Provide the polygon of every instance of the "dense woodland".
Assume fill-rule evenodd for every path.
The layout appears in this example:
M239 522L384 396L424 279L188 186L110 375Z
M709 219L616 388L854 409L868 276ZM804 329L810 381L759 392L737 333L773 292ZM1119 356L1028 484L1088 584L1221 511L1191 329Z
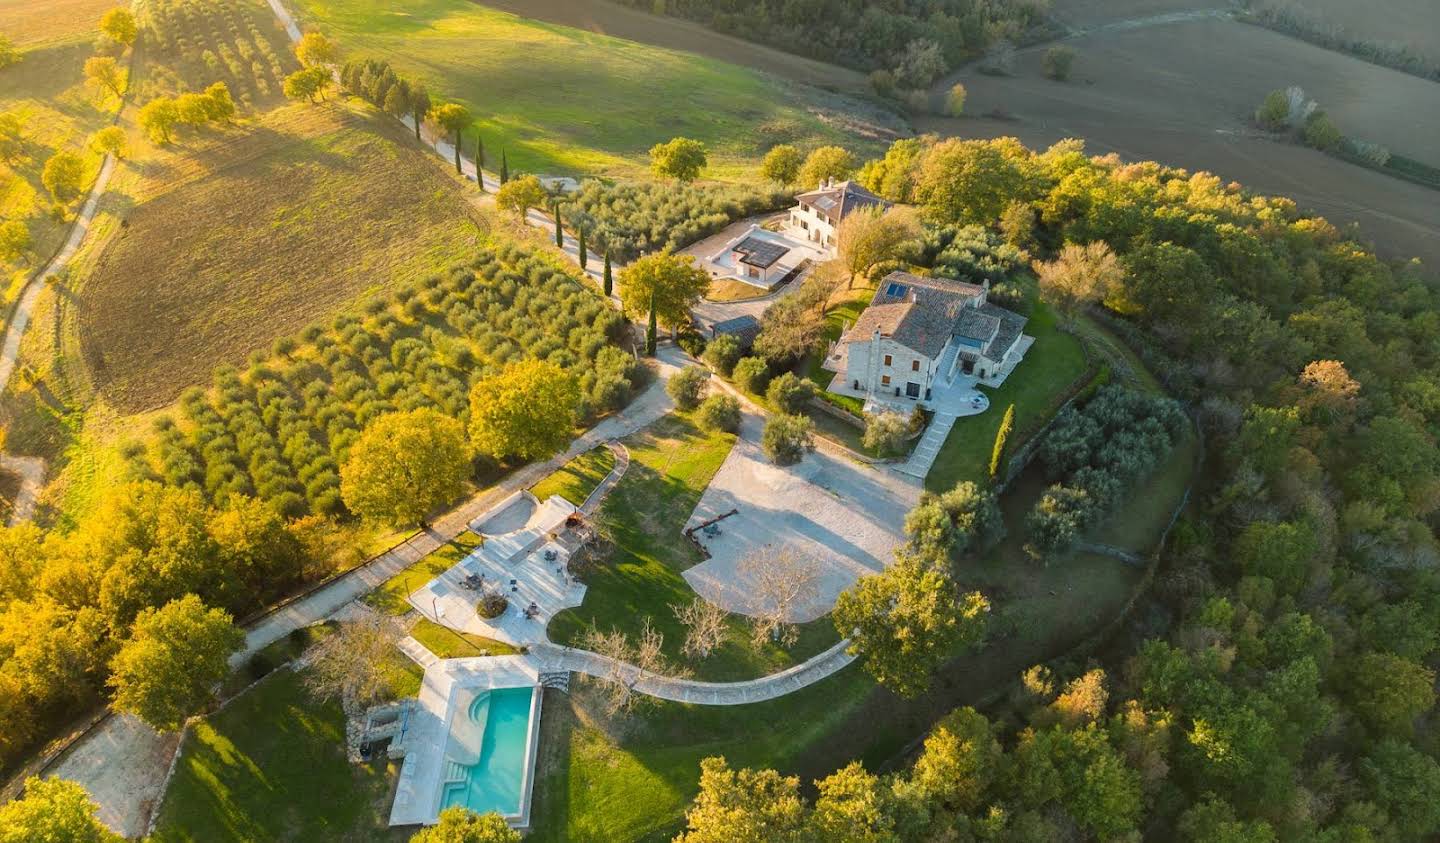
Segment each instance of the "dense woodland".
M722 32L836 64L866 71L896 67L896 58L918 41L934 44L950 67L1001 39L1015 39L1032 26L1041 22L1049 8L1049 0L897 0L883 4L856 0L787 0L781 3L756 0L622 0L629 5L695 20Z
M917 203L931 225L996 223L1007 240L1044 258L1066 243L1108 242L1124 271L1080 297L1136 346L1172 392L1192 407L1210 444L1201 489L1169 541L1141 633L1150 635L1131 657L1058 676L1039 666L1022 677L1017 710L995 722L967 708L940 722L906 770L876 777L855 764L818 783L819 798L805 802L794 779L707 762L686 841L738 839L761 826L854 840L1040 840L1146 838L1183 841L1426 840L1440 832L1440 774L1433 708L1440 605L1436 541L1440 419L1440 296L1414 264L1392 267L1324 220L1305 215L1290 200L1256 196L1207 174L1087 155L1071 140L1038 154L1013 141L922 140L901 142L860 177L892 200ZM903 562L841 599L848 625L882 613L896 628L864 631L863 652L876 676L887 681L918 634L950 649L975 632L947 558L971 548L973 531L994 521L994 503L968 483L953 496L931 497L911 520L912 543ZM1113 426L1084 409L1062 420L1044 463L1053 477L1074 479L1087 467L1067 462L1076 443L1097 458L1125 435L1136 452L1099 460L1134 475L1182 421L1174 407L1128 407ZM1100 407L1108 418L1125 403L1103 392ZM912 692L924 684L902 675L891 687ZM942 618L918 594L941 595ZM883 612L866 612L867 594L883 601Z

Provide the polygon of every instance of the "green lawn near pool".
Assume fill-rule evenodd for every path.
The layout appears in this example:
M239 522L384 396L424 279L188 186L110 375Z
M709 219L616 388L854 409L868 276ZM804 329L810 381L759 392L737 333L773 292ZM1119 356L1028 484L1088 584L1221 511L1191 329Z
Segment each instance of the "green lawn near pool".
M516 648L506 643L470 633L458 631L422 618L410 629L410 635L437 656L442 659L508 655L518 652Z
M550 497L558 495L578 507L582 505L589 496L615 467L616 456L608 447L600 446L567 462L564 466L530 489L535 498L542 502Z
M389 579L365 598L366 602L378 609L392 615L404 615L412 608L406 601L408 596L425 585L429 581L464 559L467 554L481 543L480 537L470 532L466 531Z
M1058 327L1055 314L1038 298L1033 304L1024 332L1036 341L999 389L983 389L990 399L989 409L979 415L963 417L956 421L926 480L926 489L943 492L963 480L986 482L995 437L1007 408L1015 405L1015 424L1006 453L1013 453L1023 436L1038 429L1055 413L1066 398L1070 388L1087 370L1085 351L1079 339Z
M304 688L300 676L288 670L272 676L216 714L199 720L185 739L173 778L159 810L156 832L150 839L159 843L239 843L260 840L406 840L412 830L401 833L388 829L392 781L399 767L383 760L354 766L346 759L344 715L338 702L317 703ZM397 698L416 694L420 685L420 670L396 651L390 670L390 692Z
M714 681L742 680L769 674L819 652L839 640L827 617L801 627L801 639L790 652L773 645L755 648L749 639L750 624L732 615L728 640L705 660L686 665L679 656L686 629L675 617L672 607L697 598L681 573L701 561L699 550L683 534L683 528L710 481L727 456L736 438L732 434L702 432L686 414L672 414L625 440L632 458L628 471L604 501L599 516L617 545L612 558L596 570L582 576L588 587L583 605L557 614L547 629L553 642L576 645L590 626L638 633L646 619L664 636L666 652L701 678Z
M705 142L710 154L706 177L755 179L754 164L774 143L787 142L807 148L854 138L814 114L840 98L746 69L707 58L525 18L487 8L468 0L300 0L292 5L305 25L336 39L347 57L385 58L402 75L423 81L433 99L464 102L477 118L475 127L483 134L489 168L497 170L504 149L511 172L632 175L648 167L648 150L655 144L681 135ZM855 151L868 154L880 150L873 145ZM473 152L473 129L466 147Z

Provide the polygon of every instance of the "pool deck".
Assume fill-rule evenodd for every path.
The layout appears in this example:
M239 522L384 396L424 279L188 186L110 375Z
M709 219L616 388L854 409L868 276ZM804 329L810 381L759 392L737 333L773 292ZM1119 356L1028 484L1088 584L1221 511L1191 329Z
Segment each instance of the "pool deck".
M496 656L491 657L439 660L426 668L416 708L404 737L405 756L402 763L389 821L390 826L429 825L437 822L442 792L442 777L450 735L451 718L464 713L455 703L473 689L524 687L535 688L530 713L519 813L504 817L515 828L529 828L540 711L539 675L531 660L523 656Z
M569 550L549 537L563 529L566 519L578 510L574 505L556 495L539 504L526 490L499 505L500 515L482 519L489 526L502 519L510 530L502 534L486 534L484 543L458 563L407 597L410 604L425 617L454 629L520 646L546 641L545 628L555 613L582 604L587 586L568 574ZM479 573L490 586L498 586L510 601L505 611L495 619L484 619L475 612L481 592L463 587L466 576ZM533 603L538 611L527 619L524 611ZM528 512L528 519L522 522L512 516L517 512Z

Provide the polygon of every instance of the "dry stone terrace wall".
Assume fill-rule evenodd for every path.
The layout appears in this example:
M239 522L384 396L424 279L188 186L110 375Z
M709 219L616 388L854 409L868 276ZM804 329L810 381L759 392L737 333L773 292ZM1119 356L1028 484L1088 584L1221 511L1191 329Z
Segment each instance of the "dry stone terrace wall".
M132 449L133 473L200 490L217 505L232 495L258 496L291 518L307 514L346 515L339 494L339 469L363 427L386 413L429 407L465 421L471 384L512 362L531 357L546 360L578 375L587 418L618 408L629 400L637 363L617 346L626 322L594 290L516 246L484 251L469 265L366 303L359 314L348 314L276 342L272 355L254 355L247 369L219 368L212 389L193 388L182 396L177 414L160 419L151 449Z

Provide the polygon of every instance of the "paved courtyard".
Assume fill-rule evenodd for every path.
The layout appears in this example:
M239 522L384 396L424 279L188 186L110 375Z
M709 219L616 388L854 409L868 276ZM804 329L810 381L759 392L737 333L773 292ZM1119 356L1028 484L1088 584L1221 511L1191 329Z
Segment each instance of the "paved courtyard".
M893 561L894 550L904 541L904 516L918 502L919 486L885 467L865 465L824 448L806 456L799 465L781 468L770 463L759 446L764 418L748 408L743 417L739 440L705 492L687 524L687 528L735 509L739 512L718 522L719 536L696 535L712 557L684 572L686 580L705 599L736 613L755 614L760 597L755 579L741 562L750 554L787 548L814 561L818 570L805 599L794 604L787 619L801 623L827 614L839 593L864 575L882 570Z

